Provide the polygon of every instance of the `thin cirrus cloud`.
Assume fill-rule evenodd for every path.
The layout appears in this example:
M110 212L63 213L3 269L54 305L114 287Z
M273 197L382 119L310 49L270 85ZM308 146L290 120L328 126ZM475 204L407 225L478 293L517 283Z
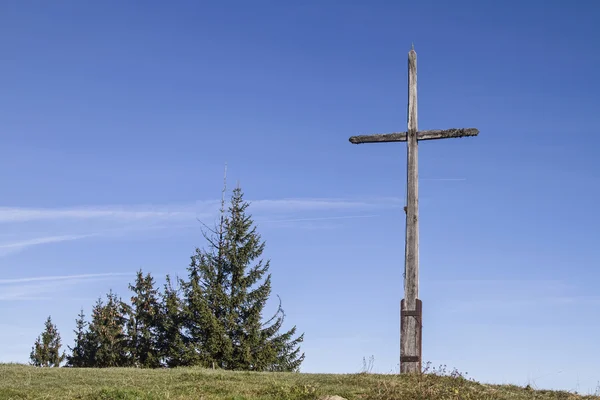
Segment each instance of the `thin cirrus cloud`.
M111 272L109 273L83 274L73 275L49 276L40 276L10 279L0 279L0 301L35 300L46 300L50 299L58 293L70 287L79 286L96 282L110 280L133 275L130 273L122 273Z
M112 272L108 273L83 274L71 275L45 276L41 276L22 278L4 279L0 279L0 285L14 284L32 282L45 282L68 281L79 280L77 281L104 278L109 278L123 276L128 276L132 275L131 273L117 272Z
M146 207L108 207L66 208L30 208L8 207L0 207L0 223L40 221L49 220L67 220L90 219L134 220L153 219L160 219L193 216L193 210L185 209L179 209L173 210L167 209L154 209Z
M77 240L92 237L98 235L92 234L80 234L78 235L59 235L39 237L28 239L4 242L0 242L0 257L19 252L33 246Z
M328 198L288 199L264 200L250 201L252 208L258 211L282 212L319 211L332 211L351 210L368 209L386 207L396 207L400 205L401 200L394 197L383 197L377 198L358 200Z
M18 232L18 238L0 239L0 257L22 251L33 246L72 241L95 237L116 237L129 236L146 233L150 230L179 229L196 224L198 220L208 223L218 215L220 200L204 200L192 204L119 206L51 208L0 207L0 234ZM306 227L306 222L311 221L326 229L325 221L377 217L371 211L384 208L395 208L401 206L401 202L398 198L387 197L361 199L315 198L263 199L250 200L250 210L259 222L284 223L286 228L295 223L299 227ZM277 227L285 227L282 223Z
M149 220L188 219L216 213L219 206L219 200L197 201L194 205L146 206L118 206L96 207L56 208L38 208L0 207L0 223L24 222L56 220L87 220L91 219L140 221ZM278 199L250 200L252 210L262 213L317 211L357 210L362 209L399 206L400 202L399 198L377 198L362 200L356 200L321 198L291 199Z
M363 214L359 215L348 215L338 216L324 217L302 218L282 219L264 220L260 220L260 222L265 223L293 222L318 221L322 221L341 220L345 219L366 218L370 218L377 217L380 215L374 214Z
M19 250L19 249L35 245L60 242L80 239L88 237L93 236L92 234L86 234L84 235L62 235L42 237L24 240L8 242L4 243L0 243L0 251L5 250Z

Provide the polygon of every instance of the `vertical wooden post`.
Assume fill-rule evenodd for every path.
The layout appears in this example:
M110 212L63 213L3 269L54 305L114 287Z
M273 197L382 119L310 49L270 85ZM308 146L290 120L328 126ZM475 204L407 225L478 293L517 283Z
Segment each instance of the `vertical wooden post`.
M443 130L430 130L418 132L417 115L417 57L413 46L408 55L408 113L407 117L408 131L383 134L352 136L349 141L354 144L367 143L407 142L407 204L404 209L406 213L405 264L404 273L404 297L400 304L401 313L400 368L400 373L420 373L422 369L422 303L419 298L419 249L418 196L418 141L448 138L454 138L479 135L479 130L475 128L455 128Z
M404 299L401 303L400 373L421 372L421 303L418 299L419 269L419 235L418 212L418 148L417 133L418 129L417 118L417 61L416 53L413 47L408 56L408 121L407 144L407 197L406 220L405 261L404 294Z

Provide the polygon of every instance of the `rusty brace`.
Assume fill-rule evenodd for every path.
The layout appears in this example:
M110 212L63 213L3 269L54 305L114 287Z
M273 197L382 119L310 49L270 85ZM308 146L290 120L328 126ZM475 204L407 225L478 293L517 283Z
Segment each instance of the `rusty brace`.
M416 310L404 310L404 298L401 301L401 331L404 324L405 317L415 317L420 328L418 340L419 344L419 348L422 352L422 302L420 299L416 299ZM403 355L400 359L401 362L421 362L421 355L415 356L411 356Z

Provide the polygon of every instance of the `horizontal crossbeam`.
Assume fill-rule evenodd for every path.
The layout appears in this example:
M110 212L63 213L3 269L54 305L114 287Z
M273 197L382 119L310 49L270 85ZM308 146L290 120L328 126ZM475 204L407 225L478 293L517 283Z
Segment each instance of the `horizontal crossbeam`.
M438 130L433 130L417 131L417 141L450 138L457 138L469 136L478 136L479 130L475 128L452 128L454 129ZM400 133L379 134L352 136L349 140L352 144L372 143L395 142L407 142L407 132L398 132Z

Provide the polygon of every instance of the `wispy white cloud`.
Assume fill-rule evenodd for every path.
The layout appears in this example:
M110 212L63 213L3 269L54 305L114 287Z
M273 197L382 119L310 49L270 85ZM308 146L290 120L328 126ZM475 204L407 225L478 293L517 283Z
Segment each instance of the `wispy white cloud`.
M418 180L423 181L465 181L468 179L464 178L421 178Z
M218 210L219 200L198 201L194 204L150 206L146 205L60 208L34 208L12 207L0 207L0 223L39 221L50 220L76 220L99 219L124 221L183 219L195 218L200 214L214 213ZM393 197L383 197L361 200L338 199L332 198L295 198L250 200L252 210L258 212L294 212L309 211L361 209L379 207L391 207L400 206L401 200Z
M32 246L76 240L85 238L95 236L94 234L82 234L78 235L61 235L41 237L16 241L12 241L0 243L0 256L4 256L18 252Z
M47 220L100 219L129 220L160 219L186 217L194 217L193 209L185 208L181 209L161 208L154 208L146 206L131 207L119 206L113 207L87 207L65 208L30 208L8 207L0 207L0 223L15 222L21 222Z
M358 200L327 198L312 198L300 199L296 198L268 200L259 200L251 201L251 209L258 211L281 212L318 211L332 211L368 209L387 207L398 207L402 205L402 199L391 197L377 198Z
M346 216L319 217L309 218L282 219L277 219L257 220L257 222L264 223L280 223L289 222L322 221L341 220L345 219L349 219L372 218L380 216L378 215L348 215Z
M78 240L93 237L120 237L144 234L153 231L169 230L188 228L201 221L208 224L217 217L220 204L219 200L205 200L185 204L112 206L55 208L0 207L0 256L11 254L33 246ZM325 227L324 221L375 217L364 213L373 210L401 207L402 200L392 197L358 199L332 198L295 198L250 200L250 211L258 222L279 223L277 227L290 226L295 223L300 225L310 221L314 222L312 228ZM11 233L10 237L1 237L3 229L7 233Z
M70 275L48 276L41 276L21 278L5 279L0 279L0 285L1 285L30 282L41 282L58 281L81 280L91 279L112 277L127 276L131 276L133 273L124 273L112 272L110 273L84 274Z
M8 279L0 279L0 301L47 300L52 298L70 287L118 278L118 277L131 276L134 274L128 273L100 273L96 274L87 274L52 276L41 276L20 278Z
M25 240L4 243L0 243L0 249L18 249L34 245L60 242L80 239L88 237L93 236L92 234L87 234L83 235L65 235L42 237Z

